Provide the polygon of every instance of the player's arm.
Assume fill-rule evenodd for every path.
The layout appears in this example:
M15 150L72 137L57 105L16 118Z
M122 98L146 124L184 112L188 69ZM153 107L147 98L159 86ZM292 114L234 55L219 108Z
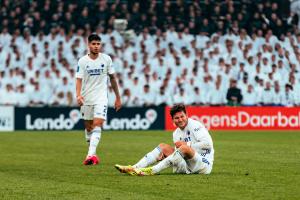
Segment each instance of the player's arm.
M186 145L187 143L183 141L180 140L180 136L179 138L177 134L176 133L176 129L173 133L173 142L175 146L175 148L178 148L182 145Z
M76 78L76 94L77 102L79 106L83 105L84 101L84 100L81 94L82 80L81 78Z
M109 74L110 80L111 85L116 97L115 106L116 111L118 111L121 107L122 106L121 102L121 98L119 92L117 80L115 74L113 73L114 74Z
M81 59L78 61L76 73L75 75L76 79L76 96L77 102L79 106L82 106L84 102L84 99L82 95L81 96L82 81L84 74L83 75L83 70L82 59Z
M188 143L188 145L192 147L192 148L197 150L206 149L212 149L211 144L208 137L205 136L210 134L209 133L205 127L196 127L195 129L194 127L193 133L197 141L197 142L192 143Z

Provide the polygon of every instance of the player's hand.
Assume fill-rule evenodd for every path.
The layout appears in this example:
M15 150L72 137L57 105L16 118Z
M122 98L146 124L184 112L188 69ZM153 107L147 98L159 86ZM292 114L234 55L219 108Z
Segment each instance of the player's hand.
M187 145L187 143L183 141L178 141L174 143L176 147L177 148L178 148L183 145Z
M121 98L116 98L115 105L115 110L117 111L122 107Z
M77 102L79 106L82 106L84 102L84 100L83 96L79 95L81 96L77 96Z

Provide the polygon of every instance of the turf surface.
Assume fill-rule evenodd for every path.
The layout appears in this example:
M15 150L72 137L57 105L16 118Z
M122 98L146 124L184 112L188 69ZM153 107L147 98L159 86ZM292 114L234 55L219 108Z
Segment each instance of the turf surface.
M241 132L212 132L215 149L215 160L212 175L173 175L170 170L165 171L160 175L148 177L134 177L122 174L113 168L114 164L133 164L147 152L151 151L159 142L171 143L171 133L162 131L130 132L123 131L115 132L105 132L102 136L101 146L97 149L101 159L101 164L97 166L83 166L82 164L87 148L82 132L50 132L24 132L0 133L0 199L93 199L118 200L137 199L141 200L154 199L198 199L202 200L209 199L273 199L300 199L300 132L259 132L255 131Z

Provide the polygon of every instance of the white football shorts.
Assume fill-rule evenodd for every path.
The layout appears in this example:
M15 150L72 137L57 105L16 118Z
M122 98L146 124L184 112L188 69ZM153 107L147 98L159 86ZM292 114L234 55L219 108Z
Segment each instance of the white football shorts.
M108 107L107 104L98 104L96 105L83 105L80 110L81 114L83 120L93 120L95 118L100 118L106 120L107 116L107 111Z
M200 154L196 152L193 158L188 160L182 159L178 166L173 166L173 173L186 174L210 174L212 170L213 163L208 161L205 157L201 156Z

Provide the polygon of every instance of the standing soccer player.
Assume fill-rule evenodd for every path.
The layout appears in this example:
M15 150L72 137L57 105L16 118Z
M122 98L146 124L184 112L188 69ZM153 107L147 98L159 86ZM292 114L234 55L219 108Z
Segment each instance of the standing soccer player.
M89 53L79 59L76 75L76 90L77 102L81 108L81 113L84 120L85 132L86 139L89 143L89 147L87 156L83 163L85 165L95 165L99 163L99 159L96 154L96 150L101 138L101 129L107 116L108 102L108 76L116 97L115 106L117 112L121 107L121 100L115 73L110 56L100 52L101 46L101 38L95 34L91 34L88 38L88 43Z
M154 175L169 167L173 167L173 173L194 174L211 174L214 158L214 151L212 139L208 131L203 124L195 120L188 118L184 104L173 105L170 111L173 122L178 128L173 133L173 140L175 148L171 147L170 145L161 143L133 166L114 165L121 173L127 173L131 175L145 176L146 175ZM152 167L147 167L150 166L158 161L161 161Z

